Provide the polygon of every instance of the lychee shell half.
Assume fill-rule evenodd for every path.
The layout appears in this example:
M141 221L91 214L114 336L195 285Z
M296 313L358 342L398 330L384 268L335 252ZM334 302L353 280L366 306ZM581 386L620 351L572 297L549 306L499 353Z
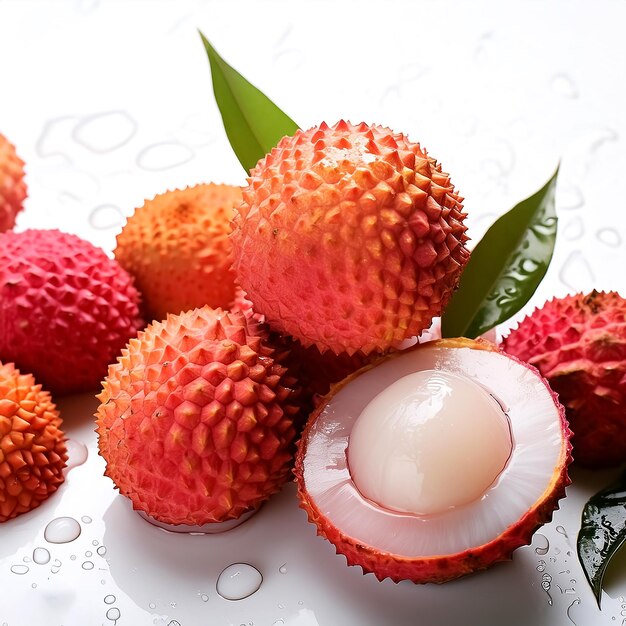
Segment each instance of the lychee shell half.
M314 345L322 352L346 353L383 351L409 337L418 335L444 308L457 285L462 269L468 260L462 200L439 164L419 145L384 127L340 122L331 127L324 124L285 138L253 169L233 222L234 265L240 285L274 331L293 336L305 346Z
M509 559L516 548L529 543L535 530L550 519L569 482L567 467L571 460L568 426L556 396L534 368L500 352L491 343L464 339L449 339L429 342L382 358L360 370L336 386L312 415L298 444L295 471L301 505L321 536L329 540L350 565L355 565L383 580L441 583L488 567L496 562ZM362 496L351 477L347 454L351 430L363 407L384 388L408 373L431 368L465 376L496 392L498 401L507 411L514 447L505 469L482 497L464 506L431 515L419 515L392 511Z
M241 201L241 187L222 184L200 184L195 186L174 190L159 194L139 207L129 219L118 236L115 257L119 262L135 279L137 287L142 294L147 319L163 320L169 312L175 314L205 305L228 308L235 298L235 285L230 242L228 236L235 205Z
M0 522L4 522L37 507L53 493L64 480L63 470L68 460L64 434L61 429L61 419L49 393L41 389L31 374L21 373L12 363L0 364Z
M274 361L263 330L253 322L248 322L243 314L203 307L153 323L131 341L116 364L111 365L99 397L101 403L96 414L100 453L107 462L106 472L123 495L131 499L134 508L163 523L199 526L235 519L257 508L287 480L293 460L295 431L292 419L298 408L290 404L291 389L283 385L284 368Z
M502 346L505 351L537 367L557 393L566 410L566 414L573 431L574 458L577 464L594 468L616 466L626 462L626 300L615 292L593 292L586 294L580 293L550 300L525 318L503 339Z
M23 203L27 194L26 185L24 181L24 163L16 153L15 147L0 133L0 233L14 228L17 214L23 209Z

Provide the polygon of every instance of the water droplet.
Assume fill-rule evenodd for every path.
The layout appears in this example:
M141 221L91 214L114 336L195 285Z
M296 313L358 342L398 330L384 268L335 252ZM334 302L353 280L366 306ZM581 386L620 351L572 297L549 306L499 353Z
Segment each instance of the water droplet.
M60 517L49 522L44 531L44 537L47 542L57 544L68 543L75 540L81 534L81 527L78 521L70 517Z
M117 206L109 203L105 203L97 206L90 212L88 220L90 225L97 230L105 230L113 228L118 228L124 224L125 218L121 209Z
M611 247L619 247L622 243L622 238L619 232L615 229L606 227L608 228L603 228L597 231L596 235L599 241Z
M39 565L45 564L49 562L51 557L50 553L46 548L38 547L33 550L33 561L37 564L41 564Z
M72 136L75 142L90 151L99 154L110 152L127 144L137 131L137 123L126 111L109 111L84 117L73 129Z
M156 604L151 602L152 603L148 603L150 604L148 605L150 609L154 609L156 608Z
M285 605L281 603L280 603L277 605L280 610L281 608L281 610L285 608Z
M23 575L29 572L29 567L26 565L13 565L10 569L11 572L18 575Z
M75 561L77 557L75 557L77 556L73 554L70 556L70 560Z
M566 538L568 538L568 535L564 527L560 525L558 527L557 525L555 531L562 535Z
M209 600L209 596L207 594L198 592L199 597L200 597L203 602L207 602Z
M32 583L31 586L33 589L37 588L37 583Z
M104 597L104 603L107 604L112 604L116 601L116 597L114 595L110 594L108 594L108 595Z
M263 578L260 572L251 565L243 563L237 563L229 566L222 571L217 579L216 589L219 595L229 600L241 600L253 594L260 588Z
M30 557L26 556L24 556L22 560L23 560L23 562L27 563L31 562L31 561Z
M91 557L93 553L90 551L86 551L85 554L86 557Z
M299 602L298 600L298 605L303 605L303 601L301 599Z
M94 566L93 562L89 561L85 561L82 565L82 568L86 570L91 570L95 567Z
M572 623L576 625L576 622L571 618L570 611L574 605L578 605L581 601L580 598L576 598L572 602L567 609L566 613L568 618Z
M105 546L99 546L96 551L98 555L103 556L106 554L107 550Z
M539 561L538 559L538 564L536 568L538 570L536 571L543 572L545 569L545 564L546 564L544 560L540 559Z
M549 542L547 538L542 533L538 533L534 536L539 539L542 545L537 546L535 549L536 554L541 555L546 555L549 549Z
M557 210L574 210L583 206L585 202L582 192L576 185L565 185L559 189L559 193L556 198Z
M587 260L580 250L574 250L565 261L560 271L559 276L562 283L573 290L586 292L591 290L596 282L595 277Z
M573 551L569 550L566 552L567 556L571 556L570 557L572 556L572 552Z
M120 610L115 607L111 607L113 608L108 609L106 613L106 617L111 621L116 621L120 618L121 614Z
M51 573L54 574L58 573L62 565L62 562L57 558L56 557L51 567Z
M99 542L99 541L94 539L92 542L93 547L94 546L98 546Z
M552 90L557 94L565 98L572 99L576 99L579 95L578 90L574 82L570 76L564 73L558 73L552 77L551 84Z
M176 602L170 602L170 606L173 608L176 608L177 604Z
M103 585L107 584L106 583L105 579L101 579L100 583Z
M279 572L282 574L286 574L288 570L287 569L286 562L279 567Z
M153 171L162 171L180 166L192 160L195 156L194 152L190 147L177 142L163 142L150 145L140 151L136 160L138 166L144 170Z
M82 522L86 524L90 524L92 522L92 518L88 516L82 516L81 519Z
M69 470L85 463L88 456L88 451L86 445L82 442L70 439L66 443L67 447L68 459L66 469Z

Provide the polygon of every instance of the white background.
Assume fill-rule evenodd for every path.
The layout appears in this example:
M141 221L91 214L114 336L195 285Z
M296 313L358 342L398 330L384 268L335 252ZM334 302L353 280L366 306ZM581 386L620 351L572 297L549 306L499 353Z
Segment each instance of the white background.
M626 224L623 180L626 172L626 0L567 2L472 2L423 0L414 2L210 2L34 1L0 0L0 131L14 143L26 164L29 199L17 227L59 228L86 237L110 252L125 217L145 200L167 189L209 181L244 184L245 175L228 144L212 94L209 66L196 29L200 28L224 57L304 127L340 119L380 123L407 134L439 160L465 199L471 238L476 242L495 217L538 189L561 162L557 199L559 230L554 259L547 276L526 311L555 295L600 288L626 292ZM346 564L307 522L290 486L241 528L219 537L170 536L138 519L103 476L92 430L93 397L61 401L69 438L89 446L88 462L69 471L65 486L39 510L0 526L0 623L14 626L115 624L105 613L113 606L121 612L117 625L172 624L343 626L394 624L620 625L625 614L626 576L613 566L600 614L573 553L583 501L616 474L573 471L574 482L553 523L541 530L530 547L517 550L513 562L445 586L380 583ZM62 566L30 564L27 575L10 572L41 543L45 524L57 515L92 516L77 541L53 549ZM214 592L218 573L237 560L255 564L265 576L260 591L244 601L228 602ZM91 571L80 568L94 541L108 550ZM541 584L551 575L550 598ZM112 606L102 601L108 594L116 596Z

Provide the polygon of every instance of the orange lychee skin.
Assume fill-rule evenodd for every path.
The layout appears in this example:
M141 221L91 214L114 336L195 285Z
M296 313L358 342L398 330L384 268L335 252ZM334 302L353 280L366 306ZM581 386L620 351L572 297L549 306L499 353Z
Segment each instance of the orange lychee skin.
M24 163L17 155L14 146L0 133L0 233L12 229L15 224L17 214L23 209L23 204L27 194L27 189L24 180Z
M535 366L549 382L563 404L574 435L572 440L576 464L594 468L617 466L626 461L626 300L615 292L592 292L587 294L580 293L553 299L526 317L501 343L505 351Z
M4 522L35 508L55 492L64 479L63 469L68 461L64 434L61 429L61 419L49 393L41 389L31 374L21 374L12 363L0 364L0 522Z
M291 390L283 385L285 369L274 361L262 328L247 321L243 314L203 307L151 324L129 343L116 364L111 365L99 397L101 403L96 414L100 453L107 462L106 472L120 491L132 501L133 507L164 523L197 526L239 518L243 514L257 508L288 479L293 458L295 431L292 420L298 409L290 404Z
M331 127L324 124L285 138L253 169L233 222L234 265L239 283L273 330L297 338L304 346L315 345L323 352L346 353L383 351L406 338L420 334L445 307L468 260L462 201L442 168L421 147L404 136L379 126L355 125L342 121Z
M241 201L241 188L229 185L202 184L191 187L162 193L147 201L130 217L117 238L115 258L135 279L138 288L142 294L146 319L162 320L170 313L176 314L204 305L227 308L235 298L234 273L232 269L231 246L228 236L234 206Z

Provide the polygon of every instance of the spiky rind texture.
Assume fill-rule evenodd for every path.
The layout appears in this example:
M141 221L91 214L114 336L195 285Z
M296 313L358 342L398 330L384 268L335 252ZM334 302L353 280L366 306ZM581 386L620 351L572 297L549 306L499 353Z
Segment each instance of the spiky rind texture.
M101 404L96 414L100 453L107 462L106 475L112 479L121 493L130 498L135 508L164 523L198 525L235 519L247 511L254 509L280 488L289 475L293 457L294 428L293 417L298 409L290 404L291 390L282 383L285 369L276 363L260 326L247 321L243 314L204 307L175 316L170 314L163 323L154 322L131 341L116 364L111 365L99 397Z
M63 470L67 460L67 452L59 414L48 392L41 389L31 374L21 374L12 363L0 364L0 522L4 522L36 507L53 493L64 480Z
M17 156L14 146L0 133L0 232L4 232L13 228L15 224L17 214L23 209L23 203L27 194L26 185L24 181L24 162Z
M129 275L100 249L76 236L53 230L29 230L19 233L9 231L0 235L0 358L14 363L23 371L31 372L44 387L57 394L72 393L97 389L111 362L127 342L144 325L138 314L139 296Z
M231 246L228 236L234 206L241 201L241 188L222 184L201 184L191 187L162 193L147 201L130 216L118 237L114 257L133 276L142 295L147 319L163 320L169 312L175 314L205 305L227 308L235 298L234 272L232 268Z
M540 527L551 520L558 503L566 494L566 488L571 482L567 470L572 460L570 439L571 433L563 408L559 403L557 396L544 380L546 388L554 400L560 418L563 435L563 443L556 469L546 489L524 516L488 543L454 554L425 557L407 557L379 550L374 546L365 545L342 531L331 523L307 491L304 476L304 462L309 434L319 416L336 393L350 383L354 378L385 360L398 357L403 353L394 353L382 357L374 362L365 366L333 387L331 391L310 417L298 445L294 471L300 505L306 512L310 522L316 525L318 535L330 541L335 547L337 554L345 555L348 565L360 565L364 574L373 573L379 581L389 578L395 582L410 580L416 583L443 583L489 567L497 562L510 560L515 549L531 543L533 533ZM438 340L437 345L452 348L467 347L480 350L499 351L498 347L487 341L460 338ZM520 361L526 367L539 374L532 366ZM419 350L422 346L418 345L409 350Z
M458 282L462 268L468 260L462 201L442 168L421 147L404 136L379 126L355 125L342 121L329 128L325 123L285 138L253 169L233 222L234 265L240 284L273 330L293 336L307 346L314 344L322 351L367 353L384 350L406 338L419 334L443 310Z
M505 351L537 367L557 393L564 406L573 431L574 456L576 463L593 468L614 466L625 463L626 457L626 300L617 293L592 291L589 295L581 293L551 300L528 316L503 340L502 346Z

